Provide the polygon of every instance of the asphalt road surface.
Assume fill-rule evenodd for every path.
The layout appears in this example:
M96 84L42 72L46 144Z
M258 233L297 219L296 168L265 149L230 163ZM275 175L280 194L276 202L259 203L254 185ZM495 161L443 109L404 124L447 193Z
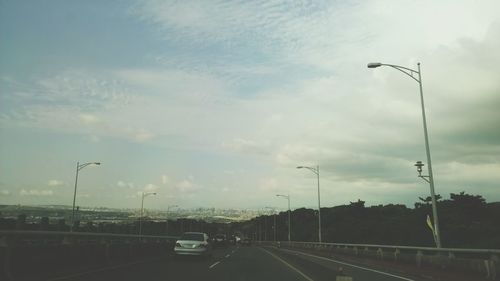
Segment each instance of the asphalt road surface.
M263 281L267 280L312 281L335 281L339 271L339 267L343 267L343 274L352 277L352 281L420 281L416 279L335 261L330 259L296 251L268 247L246 246L227 246L229 247L215 249L212 258L201 258L185 257L179 258L167 257L103 268L57 278L51 280L64 280L68 281L87 280L104 281L117 280L121 281L142 280L146 281L185 280L244 281L256 280Z

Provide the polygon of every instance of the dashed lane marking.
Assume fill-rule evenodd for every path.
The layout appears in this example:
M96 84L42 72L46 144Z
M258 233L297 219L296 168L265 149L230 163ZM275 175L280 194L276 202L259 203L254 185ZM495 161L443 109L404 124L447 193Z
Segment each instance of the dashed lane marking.
M209 265L209 269L211 269L220 263L222 261L218 261L216 262L210 266Z

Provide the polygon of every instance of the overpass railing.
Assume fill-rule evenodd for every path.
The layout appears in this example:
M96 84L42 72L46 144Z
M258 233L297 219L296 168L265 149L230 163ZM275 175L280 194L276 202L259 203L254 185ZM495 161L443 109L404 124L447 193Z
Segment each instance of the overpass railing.
M4 247L8 245L24 245L46 243L50 244L59 243L63 244L82 243L90 243L99 242L103 243L108 242L137 242L150 243L171 242L179 237L175 236L161 236L124 234L102 233L80 232L68 232L46 231L14 231L0 231L0 247Z
M122 262L127 262L152 257L171 254L177 236L128 235L122 234L74 232L32 231L0 231L0 280L18 280L31 279L26 275L33 274L42 276L46 279L50 279L53 275L61 272L70 273L92 268L105 266Z
M262 245L275 246L286 248L296 249L326 255L341 255L370 260L374 260L407 264L421 268L434 268L440 270L451 270L478 275L490 280L498 280L497 276L500 271L500 249L480 249L446 248L420 247L391 245L356 244L340 243L328 243L288 241L280 241L278 242L257 242Z

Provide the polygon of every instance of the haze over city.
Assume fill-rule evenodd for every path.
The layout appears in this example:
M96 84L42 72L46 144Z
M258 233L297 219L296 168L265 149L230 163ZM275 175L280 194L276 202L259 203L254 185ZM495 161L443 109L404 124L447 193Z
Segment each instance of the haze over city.
M500 200L500 83L498 67L500 58L500 1L385 1L245 1L241 2L191 1L0 1L0 204L51 204L72 205L76 163L101 162L99 166L89 166L79 172L77 206L140 208L141 192L157 192L146 201L147 208L164 209L173 204L186 208L202 207L243 208L286 207L286 201L275 194L290 194L292 208L317 206L316 175L297 166L320 166L322 206L339 205L362 199L367 205L401 203L411 206L421 197L429 196L429 185L417 176L415 161L426 161L418 83L392 68L367 69L368 62L391 63L415 69L420 61L436 189L444 197L461 191L484 196L488 202Z

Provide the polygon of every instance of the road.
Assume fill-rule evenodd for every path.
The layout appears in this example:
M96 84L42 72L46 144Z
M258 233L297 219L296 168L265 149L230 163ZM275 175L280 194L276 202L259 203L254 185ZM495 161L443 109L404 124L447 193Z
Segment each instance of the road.
M202 280L233 281L268 280L311 281L336 280L339 267L343 268L345 274L352 277L354 281L419 281L419 280L338 262L322 257L290 250L252 246L230 246L226 248L215 249L212 258L201 258L183 257L179 259L168 257L108 267L52 279L57 280L75 281L86 280L104 281L117 280L121 281L138 280L152 281L159 280Z

